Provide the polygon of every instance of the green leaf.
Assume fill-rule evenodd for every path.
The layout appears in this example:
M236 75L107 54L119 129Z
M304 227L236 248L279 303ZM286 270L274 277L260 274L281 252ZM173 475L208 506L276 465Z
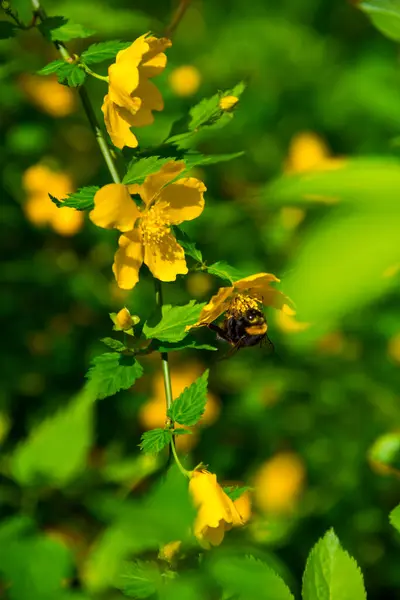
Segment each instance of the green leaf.
M145 179L148 176L159 171L163 165L174 160L175 159L169 157L165 158L157 156L151 156L137 160L135 157L130 163L123 179L123 184L141 184Z
M71 76L76 67L76 63L70 63L63 61L65 62L61 65L60 65L57 71L57 79L59 83L66 85L70 85L69 82Z
M231 266L225 261L219 261L206 267L207 268L207 272L222 279L232 283L237 281L244 277L237 269Z
M203 259L201 251L197 247L194 241L192 241L190 237L178 226L174 226L173 229L176 238L178 242L184 250L186 255L191 257L199 263L203 263Z
M63 60L59 59L49 63L37 72L38 75L46 75L54 73L57 73L60 69L60 68L65 66L67 63Z
M60 200L49 194L50 199L55 203L58 208L66 207L71 208L82 211L83 210L92 210L94 207L94 197L96 193L100 188L97 186L89 186L81 188L76 192L68 195L68 197L62 200Z
M163 580L158 566L156 562L134 561L136 562L125 563L122 570L119 574L115 586L123 592L125 596L142 599L150 596L156 593L163 585Z
M196 304L195 300L191 300L187 305L179 306L164 305L162 308L162 317L159 323L155 326L151 326L146 322L143 328L143 332L147 339L155 338L161 341L170 342L179 342L187 336L186 326L193 325L197 321L202 309L206 303Z
M73 68L67 78L68 85L71 87L77 87L83 84L85 80L86 76L86 74L82 67L78 65L74 65Z
M303 578L302 594L304 600L366 600L366 595L361 572L355 560L342 548L338 539L332 528L319 541L312 550L308 558Z
M246 492L250 490L252 490L251 486L229 486L227 487L223 487L223 491L227 494L232 501L234 501L238 499Z
M18 28L10 22L6 21L0 21L0 39L7 39L15 36L17 33Z
M86 375L90 383L90 388L95 390L96 398L103 399L116 393L121 390L129 389L137 379L141 377L143 373L143 369L139 362L133 356L127 355L122 355L116 352L105 353L93 359L89 370Z
M232 89L224 92L219 92L210 98L204 99L199 103L190 109L190 115L191 119L189 123L189 130L193 131L205 126L215 126L222 119L224 125L231 120L232 115L227 113L220 108L219 105L221 98L232 95L238 97L239 97L245 88L244 83L240 83Z
M396 432L391 432L381 436L374 442L369 451L368 455L370 460L374 461L393 468L400 471L400 433Z
M343 161L343 165L338 168L290 175L281 176L266 187L264 197L268 204L294 204L307 202L315 205L319 203L332 204L343 202L351 204L358 208L370 204L375 207L377 197L386 204L398 209L398 198L396 191L400 186L400 160L393 158L388 159L376 158L354 158Z
M174 343L162 342L155 342L151 345L153 349L159 352L164 352L179 351L189 349L215 351L219 350L217 348L207 344L198 344L194 339L188 339L184 338L181 342Z
M399 533L400 533L400 505L399 505L394 509L392 510L389 516L390 523L396 528Z
M124 507L116 521L106 531L99 539L92 549L85 571L86 584L91 591L100 591L115 581L120 568L121 563L128 555L141 553L148 550L158 550L160 546L174 540L180 540L184 542L192 539L191 529L196 512L188 491L188 480L180 473L176 467L171 467L161 481L140 503L126 501Z
M93 393L86 387L71 403L35 427L30 433L29 437L18 446L11 458L10 465L12 476L22 485L50 485L56 487L63 487L85 469L87 454L92 442L93 410Z
M376 206L360 211L345 209L336 209L308 230L297 250L292 263L288 265L287 276L284 281L284 292L292 299L295 304L299 321L309 322L313 325L290 340L294 343L311 343L322 334L337 326L337 322L350 312L361 308L387 291L394 282L389 278L385 278L384 273L388 267L400 262L400 246L399 242L400 220L400 208L391 210L379 208L383 202L381 196L377 195L379 202Z
M207 400L207 391L209 370L206 370L198 379L182 392L182 393L178 398L174 400L166 415L179 424L189 426L195 425L200 419L204 412Z
M379 31L389 38L396 41L400 41L400 0L368 0L358 4L358 8L359 8L368 15L372 22Z
M93 64L103 62L103 61L115 58L118 52L129 47L131 44L130 42L112 41L107 41L90 45L81 55L83 62L87 64Z
M49 17L39 24L38 27L42 34L50 41L67 41L79 38L86 38L92 36L95 32L64 17L56 16Z
M159 452L170 443L172 439L172 435L171 431L165 429L157 428L143 433L141 437L140 449L149 454L155 454Z
M188 169L198 166L216 164L222 162L226 162L242 156L246 153L243 151L229 154L211 155L207 156L199 153L197 154L186 154L183 159L186 164Z
M293 597L282 578L271 569L267 564L250 556L242 557L231 556L227 557L217 557L211 563L211 571L214 578L223 589L230 594L238 597L238 600L248 600L251 598L256 598L260 600L293 600Z
M113 350L117 352L123 352L127 350L127 348L123 343L118 340L114 339L115 338L105 337L107 338L102 338L100 341Z

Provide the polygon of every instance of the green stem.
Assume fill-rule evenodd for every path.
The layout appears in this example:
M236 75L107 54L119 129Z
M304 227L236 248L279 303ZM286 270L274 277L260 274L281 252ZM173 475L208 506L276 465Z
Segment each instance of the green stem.
M112 155L102 131L99 125L94 111L85 88L81 86L78 92L80 96L84 110L88 119L97 141L99 147L114 183L121 183L121 179L118 172ZM41 6L39 0L31 0L35 16L43 21L48 17L45 11ZM55 40L54 44L61 56L66 61L70 61L71 56L63 43Z
M81 64L85 72L91 76L100 80L104 81L108 83L109 81L109 77L100 75L91 70L84 62L79 63Z

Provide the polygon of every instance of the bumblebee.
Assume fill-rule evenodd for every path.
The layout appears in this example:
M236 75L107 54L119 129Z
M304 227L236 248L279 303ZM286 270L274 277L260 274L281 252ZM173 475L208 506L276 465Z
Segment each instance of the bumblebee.
M244 310L235 310L232 312L227 312L225 319L220 326L209 324L208 327L217 333L217 338L227 342L233 347L229 355L230 356L240 349L246 347L254 346L258 344L262 345L263 343L268 342L273 350L273 345L267 335L267 330L268 326L264 314L258 308L250 307L250 308L243 306Z

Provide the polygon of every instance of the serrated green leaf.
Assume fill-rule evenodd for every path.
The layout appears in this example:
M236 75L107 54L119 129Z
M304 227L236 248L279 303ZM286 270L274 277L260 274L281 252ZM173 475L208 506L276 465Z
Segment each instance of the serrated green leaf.
M304 600L366 600L366 595L361 572L356 562L341 546L339 541L332 528L319 541L312 550L308 558L303 578L302 595Z
M359 8L368 15L372 22L379 31L389 38L396 41L400 41L400 0L369 0L358 3L358 8Z
M391 522L392 526L396 528L399 533L400 533L400 505L399 505L394 509L392 510L389 516L390 524Z
M207 272L222 279L232 283L239 280L245 276L234 267L230 266L226 261L219 261L206 267L207 268Z
M246 492L252 489L251 486L226 486L228 487L223 487L223 491L227 494L232 501L234 501L238 499Z
M129 389L137 379L141 377L143 373L143 369L139 362L133 356L127 355L122 355L117 352L103 354L92 360L91 366L86 376L89 381L91 390L94 390L97 399L103 399L116 393L121 390Z
M93 406L94 394L86 387L71 403L52 416L33 428L28 438L19 445L11 457L10 466L12 476L22 485L50 485L56 487L62 487L70 481L85 468L87 454L92 442L92 434Z
M64 61L64 64L60 65L56 73L58 82L65 85L68 85L68 79L70 76L72 72L76 67L76 64L72 63L68 63Z
M179 351L189 349L203 350L212 351L217 351L217 348L207 344L198 344L195 340L191 339L186 340L186 338L180 342L175 343L161 342L156 342L152 344L152 348L157 351L162 353L164 352Z
M254 598L261 600L293 600L292 594L281 577L276 573L265 563L250 556L244 557L237 557L233 556L225 557L217 557L210 564L212 575L219 585L227 592L238 598L238 600L247 600Z
M91 36L96 32L92 30L63 17L59 16L54 16L47 18L38 25L38 27L42 34L50 41L69 41L78 38L86 38Z
M173 434L176 435L187 435L185 434L192 435L193 433L193 431L188 429L180 428L176 428L173 430Z
M6 21L0 21L0 39L7 39L13 37L17 34L18 28L10 22Z
M102 342L107 346L113 350L117 352L123 352L128 349L127 348L123 343L118 340L109 337L105 337L100 340Z
M238 98L245 89L244 83L240 83L230 90L226 90L225 92L219 92L210 98L204 99L196 105L190 109L189 113L191 118L189 125L189 130L193 131L205 126L215 126L219 120L223 119L225 124L231 120L232 116L221 109L219 104L222 97L234 95Z
M191 257L198 262L201 263L203 262L202 252L198 249L194 241L192 241L190 237L178 226L174 226L173 229L176 238L178 242L184 250L186 255Z
M174 159L170 157L151 156L146 158L138 159L133 159L128 166L127 172L123 179L123 184L131 184L136 183L141 185L147 176L159 171L162 166Z
M163 580L157 563L148 561L134 561L136 562L125 563L116 580L115 586L123 592L125 596L142 599L150 596L154 594L160 589L163 584Z
M97 186L88 186L81 188L76 192L68 195L68 197L62 200L60 200L49 194L50 199L55 203L58 208L68 207L69 208L73 208L80 211L85 210L92 210L94 207L94 197L96 193L100 188Z
M57 73L60 68L66 65L66 61L59 59L49 63L37 72L38 75L46 75L54 73Z
M147 339L156 339L167 342L177 342L182 340L187 336L186 326L192 325L196 322L205 303L196 304L195 300L191 300L187 305L181 306L164 305L162 308L162 317L157 325L151 326L147 321L144 325L143 332Z
M207 392L209 371L207 369L198 379L182 392L182 393L178 398L174 400L166 415L179 424L189 426L195 425L201 418L204 412L207 400Z
M72 67L74 67L69 74L67 78L68 85L71 87L77 87L83 84L85 80L86 76L86 74L84 70L79 65L75 65Z
M87 64L93 64L103 62L103 61L115 58L118 52L129 47L131 44L130 42L112 41L107 41L90 45L81 55L83 62Z
M140 449L148 454L155 454L159 452L171 442L172 438L172 432L161 428L157 428L143 433L141 437Z

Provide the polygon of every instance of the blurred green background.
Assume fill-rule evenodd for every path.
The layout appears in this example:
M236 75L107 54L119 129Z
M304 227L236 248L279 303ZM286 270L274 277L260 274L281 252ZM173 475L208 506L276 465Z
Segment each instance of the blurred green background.
M289 0L277 6L262 0L213 2L192 1L173 38L166 71L155 81L165 100L165 111L156 115L154 126L136 131L142 146L158 144L167 136L173 122L201 99L245 79L248 84L229 127L197 136L193 147L206 154L246 151L242 158L195 171L207 183L206 208L201 217L185 227L210 263L223 259L243 273L272 272L281 279L280 288L299 302L299 321L313 321L314 310L320 322L311 337L291 320L268 311L269 335L277 351L247 349L228 360L218 361L227 349L222 344L219 353L174 353L171 359L174 396L210 366L210 406L202 427L184 450L193 466L203 460L221 481L254 483L253 520L245 530L226 536L226 542L267 557L273 555L297 596L307 553L331 525L361 567L370 600L398 598L400 583L398 535L388 522L388 514L400 500L399 470L369 456L372 445L384 434L400 431L400 354L399 263L398 154L400 130L400 75L397 45L383 37L354 5L345 1ZM139 494L149 486L144 474L158 467L140 458L137 446L143 430L163 424L163 391L158 357L143 360L145 375L133 389L99 402L95 408L95 431L84 473L63 489L20 487L10 473L9 457L31 429L65 404L81 387L91 358L105 349L98 339L110 335L112 324L107 314L126 306L144 322L155 306L152 278L144 275L131 294L118 289L110 271L118 237L114 233L98 229L87 218L68 215L50 204L46 191L60 197L80 186L108 184L109 177L75 91L34 73L58 54L34 29L0 43L2 212L1 312L3 349L0 400L0 441L2 448L0 487L0 513L5 520L17 513L33 515L42 531L73 550L79 569L103 526L102 512L121 492ZM129 41L149 30L161 35L176 4L153 2L55 0L45 8L53 15L63 15L97 31L93 38L68 43L69 51L79 53L90 43L112 39ZM175 284L164 284L165 302L183 304L192 298L205 302L223 282L205 273L193 272ZM307 173L302 192L324 164L332 179L316 187L320 201L307 201L282 183L269 185L284 172ZM367 166L337 189L336 169L351 163L351 157L373 157L377 175ZM86 85L99 117L105 84L92 78ZM29 22L29 2L14 3L24 21ZM200 330L197 338L213 342L212 332ZM353 204L344 201L348 187ZM384 188L390 174L394 183Z

